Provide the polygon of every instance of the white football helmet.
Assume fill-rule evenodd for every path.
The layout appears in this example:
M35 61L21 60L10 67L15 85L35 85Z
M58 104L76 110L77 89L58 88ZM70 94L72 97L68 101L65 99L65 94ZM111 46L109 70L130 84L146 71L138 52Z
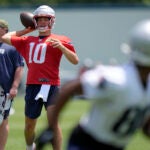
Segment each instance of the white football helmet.
M146 66L150 66L150 20L146 20L139 22L133 29L132 31L131 29L129 41L129 46L131 50L130 51L130 55L133 60L139 64Z
M48 26L44 27L40 27L36 28L41 32L44 32L51 29L52 28L55 21L55 11L50 7L46 5L41 5L43 6L39 6L33 13L34 15L33 19L34 18L35 27L37 27L37 20L36 19L40 17L48 17L50 19L49 24Z

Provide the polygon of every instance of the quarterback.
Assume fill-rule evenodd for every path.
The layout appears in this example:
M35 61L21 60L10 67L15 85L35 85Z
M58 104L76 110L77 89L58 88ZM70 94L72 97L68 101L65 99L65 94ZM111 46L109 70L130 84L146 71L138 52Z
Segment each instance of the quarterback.
M24 58L26 62L28 68L27 79L27 83L25 99L25 129L25 137L27 146L27 150L34 150L35 148L34 137L35 139L35 130L37 119L40 115L44 105L47 111L47 114L51 114L53 110L54 106L51 100L53 96L58 92L60 83L59 70L60 62L63 54L69 62L73 64L78 64L78 57L75 49L72 43L71 44L71 39L65 36L61 35L57 35L52 33L52 29L55 22L55 12L50 6L42 5L36 9L33 13L34 17L35 28L38 30L39 34L38 36L23 36L35 30L29 27L19 31L10 32L6 34L2 37L3 41L17 48L19 52ZM61 150L61 139L62 141L61 132L57 122L53 127L55 131L55 137L52 144L54 150ZM47 118L50 119L50 117Z

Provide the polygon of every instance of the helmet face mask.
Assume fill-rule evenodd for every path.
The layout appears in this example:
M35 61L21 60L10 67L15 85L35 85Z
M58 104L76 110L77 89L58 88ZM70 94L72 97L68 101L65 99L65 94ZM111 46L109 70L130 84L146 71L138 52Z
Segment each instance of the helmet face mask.
M129 43L130 51L130 55L131 59L140 65L146 66L150 66L150 20L146 20L139 22L133 29L132 31L131 29Z
M50 7L46 5L43 5L39 7L33 12L34 16L33 19L34 17L34 22L37 29L41 32L46 32L48 30L52 29L53 26L55 21L55 11ZM42 17L46 17L49 18L49 24L45 27L38 27L37 23L37 19Z

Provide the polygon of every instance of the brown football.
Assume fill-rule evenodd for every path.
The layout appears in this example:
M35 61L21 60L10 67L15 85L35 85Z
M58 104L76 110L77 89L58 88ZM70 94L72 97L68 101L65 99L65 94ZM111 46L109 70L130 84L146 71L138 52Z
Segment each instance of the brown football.
M35 29L35 25L33 19L33 14L29 12L21 12L20 15L20 19L23 26L27 28L27 27L31 27L31 28Z

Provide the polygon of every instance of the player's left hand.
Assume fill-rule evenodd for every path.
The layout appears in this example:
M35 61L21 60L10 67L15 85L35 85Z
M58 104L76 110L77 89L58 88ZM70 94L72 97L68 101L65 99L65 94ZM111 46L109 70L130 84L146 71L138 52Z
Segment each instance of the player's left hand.
M46 42L50 42L52 47L55 48L59 48L63 47L63 45L60 40L52 38L48 39L47 38Z

